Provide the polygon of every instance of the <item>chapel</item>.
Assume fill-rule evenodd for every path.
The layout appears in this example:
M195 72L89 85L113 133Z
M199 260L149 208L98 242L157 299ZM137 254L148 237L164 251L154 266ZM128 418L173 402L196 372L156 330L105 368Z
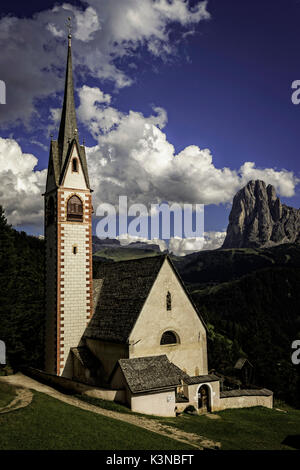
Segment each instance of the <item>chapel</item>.
M45 195L46 287L45 372L51 376L62 377L74 382L89 385L97 396L125 403L134 411L163 416L174 416L191 404L200 414L227 408L262 405L272 407L272 393L267 389L220 391L220 377L208 373L207 342L207 328L202 318L170 258L165 254L146 258L107 263L98 263L93 274L92 243L92 190L90 186L85 146L80 144L76 116L72 67L71 34L69 34L64 97L59 130L57 140L51 139L48 170Z

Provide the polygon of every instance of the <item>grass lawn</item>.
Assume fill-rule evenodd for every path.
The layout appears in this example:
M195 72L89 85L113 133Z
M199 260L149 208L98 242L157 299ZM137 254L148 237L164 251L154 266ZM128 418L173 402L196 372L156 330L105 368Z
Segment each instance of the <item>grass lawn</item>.
M189 432L197 433L217 441L221 442L221 450L291 450L296 448L283 444L283 441L289 436L298 436L294 439L296 442L297 448L300 449L300 410L293 410L286 413L262 407L227 410L217 413L221 419L210 419L205 416L197 416L183 415L176 419L164 418L163 422Z
M298 436L296 441L300 441L300 410L296 410L288 406L283 403L275 402L274 407L278 407L286 411L286 413L261 407L228 410L217 413L221 419L210 419L205 416L194 416L183 414L179 417L175 418L164 418L152 416L147 416L170 426L174 426L185 431L195 433L213 440L221 442L222 450L290 450L293 448L282 443L287 436ZM77 395L78 398L103 408L117 411L125 413L131 413L131 411L123 405L108 401L79 395Z
M34 392L33 402L28 407L5 414L0 415L0 450L43 450L47 449L58 450L179 450L190 450L194 448L179 442L132 425L79 409L41 393Z
M98 406L101 408L128 414L136 414L140 416L142 415L139 413L133 413L127 406L109 400L99 399L101 398L96 398L85 395L79 394L75 394L74 396L82 401Z
M0 408L2 408L9 404L15 397L15 389L12 387L4 383L0 383Z

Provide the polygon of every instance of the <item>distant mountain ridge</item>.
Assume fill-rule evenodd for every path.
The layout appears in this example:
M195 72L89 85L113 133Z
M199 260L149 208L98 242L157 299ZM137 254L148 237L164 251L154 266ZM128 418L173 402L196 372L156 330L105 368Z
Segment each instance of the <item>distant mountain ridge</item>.
M262 248L269 247L286 243L300 243L300 210L293 208L281 203L276 194L275 188L271 185L266 186L264 181L256 180L252 180L235 195L229 219L229 224L227 228L227 234L223 244L222 248Z

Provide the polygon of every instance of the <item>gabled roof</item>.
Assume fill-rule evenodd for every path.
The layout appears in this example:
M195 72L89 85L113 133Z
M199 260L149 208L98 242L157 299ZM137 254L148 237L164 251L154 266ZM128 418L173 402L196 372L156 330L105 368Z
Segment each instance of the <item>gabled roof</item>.
M156 256L111 263L99 263L94 273L93 288L97 290L97 295L94 291L94 314L84 334L85 337L105 341L122 343L126 343L142 309L164 261L168 260L177 278L202 322L206 328L205 324L184 285L177 271L168 256L164 254ZM103 280L100 284L98 280Z
M93 282L94 296L94 314L84 334L85 337L107 341L122 343L126 343L134 325L149 294L151 288L155 280L165 259L165 255L159 256L150 257L112 263L99 263L94 273L95 278Z
M152 356L127 359L120 359L118 363L123 373L128 386L132 393L138 393L164 389L168 389L173 388L182 384L182 382L187 383L189 376L186 374L179 368L169 361L166 355L161 355L157 356Z
M253 366L250 361L246 358L239 358L236 363L234 367L236 369L241 369L243 368L245 364L249 364L252 368Z
M78 138L73 138L70 142L64 162L61 168L60 172L59 185L63 184L64 178L68 167L69 161L73 152L74 145L75 146L76 146L79 158L83 172L86 184L89 189L89 181L87 165L85 150L84 146L80 146L78 140Z

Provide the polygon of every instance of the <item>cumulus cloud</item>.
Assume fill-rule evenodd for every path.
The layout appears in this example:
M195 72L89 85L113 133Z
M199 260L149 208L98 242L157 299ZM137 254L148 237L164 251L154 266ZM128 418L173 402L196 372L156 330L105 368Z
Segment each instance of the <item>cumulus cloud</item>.
M235 193L251 179L259 178L274 186L279 196L293 197L298 180L292 171L267 168L263 169L257 168L253 162L246 162L238 169L216 168L210 151L191 144L176 155L174 147L167 139L163 129L167 121L167 112L159 107L155 107L152 114L146 117L138 111L121 112L112 106L110 95L103 93L100 89L84 86L79 91L80 102L78 116L96 140L98 145L86 149L91 183L93 190L93 203L96 210L100 203L109 203L118 206L119 196L127 196L129 204L145 204L149 209L151 204L159 204L163 202L185 204L210 204L231 203ZM14 224L41 223L43 219L41 194L44 189L46 171L34 171L38 160L32 155L23 153L17 142L11 139L1 139L0 158L1 202L7 211L9 221ZM195 240L182 242L174 240L172 247L178 252L190 250L187 246L182 249L183 243L190 243L199 246L200 240ZM205 242L207 249L217 247L223 235L219 233L220 239L216 235ZM53 119L57 119L59 115L57 110L52 110Z
M37 158L31 154L23 153L21 148L15 140L0 138L0 179L1 183L0 190L0 203L5 209L7 218L10 223L16 226L25 223L37 225L42 225L43 218L44 214L42 193L44 192L46 179L46 170L40 171L33 171L38 162Z
M127 234L115 237L120 241L121 245L125 246L131 243L138 242L149 244L155 244L159 246L161 251L167 250L171 253L177 256L185 256L192 253L205 250L213 250L221 247L226 236L226 232L217 232L212 231L204 233L204 237L188 238L172 237L167 243L165 240L153 239L148 239Z
M175 52L174 45L170 40L170 33L174 23L181 26L184 32L192 33L200 21L210 19L206 7L208 2L201 2L191 9L187 0L155 0L86 0L84 7L75 6L66 2L51 9L40 11L31 18L19 18L11 16L5 16L0 19L0 62L1 78L7 84L7 100L8 106L0 108L0 118L2 125L18 121L28 125L31 117L35 115L37 99L42 99L54 96L63 89L63 82L66 53L66 20L69 15L73 18L74 58L74 66L79 65L81 72L96 78L111 80L119 88L130 85L132 80L126 71L121 68L119 59L125 56L133 56L139 47L143 47L156 56L164 57Z
M99 89L85 86L79 91L80 104L77 114L97 142L96 146L87 149L90 177L94 190L94 205L104 202L117 204L119 195L126 195L131 203L155 204L164 201L171 203L209 204L230 203L235 193L251 179L259 178L274 186L279 195L289 197L294 195L296 185L299 181L291 170L257 169L254 162L246 162L238 169L218 168L214 165L212 155L209 149L202 149L192 144L176 155L174 147L167 139L163 129L167 121L167 112L156 106L152 115L147 117L135 110L124 114L112 106L110 97Z
M130 244L130 243L134 243L139 242L149 244L154 244L159 246L161 252L162 252L168 249L167 243L163 240L155 238L150 240L142 237L134 236L131 235L127 233L128 234L123 234L117 237L116 237L120 242L122 246L126 246Z
M220 248L222 245L226 235L226 232L217 232L212 231L204 233L204 237L188 238L183 238L175 237L170 239L168 247L170 253L172 253L177 256L185 256L192 253L200 251L209 250L214 250Z

